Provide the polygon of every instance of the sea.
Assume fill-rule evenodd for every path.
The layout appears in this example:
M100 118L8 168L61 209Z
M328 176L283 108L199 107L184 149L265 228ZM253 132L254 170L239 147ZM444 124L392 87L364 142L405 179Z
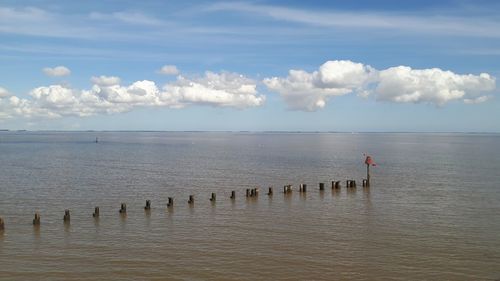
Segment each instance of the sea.
M1 131L0 136L0 216L4 222L4 229L0 231L0 280L500 280L500 134L425 133L310 133L286 132L93 132ZM370 187L362 187L362 180L366 178L365 155L370 155L377 166L370 166ZM246 189L259 188L258 196L246 197ZM357 188L346 188L346 180L356 180ZM331 181L341 181L341 189L331 189ZM40 225L33 225L34 213L40 213ZM63 221L64 210L70 210L70 221ZM283 186L292 185L292 193L283 193ZM307 192L299 192L299 184L307 184ZM146 200L151 200L151 210L144 210ZM168 196L174 199L173 207L167 207ZM100 208L99 217L93 218L95 206ZM126 213L119 213L121 203L126 204ZM210 201L211 192L216 194L216 201ZM273 188L273 195L267 195L269 186ZM194 203L187 202L190 195L194 196ZM324 191L319 190L319 183L324 183Z

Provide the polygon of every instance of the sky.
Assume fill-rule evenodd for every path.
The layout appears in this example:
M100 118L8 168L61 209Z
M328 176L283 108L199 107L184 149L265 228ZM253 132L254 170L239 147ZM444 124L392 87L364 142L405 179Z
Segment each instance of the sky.
M500 73L500 4L496 1L190 1L163 1L91 0L83 1L1 0L0 5L0 129L55 130L272 131L412 132L500 132L500 104L496 80Z

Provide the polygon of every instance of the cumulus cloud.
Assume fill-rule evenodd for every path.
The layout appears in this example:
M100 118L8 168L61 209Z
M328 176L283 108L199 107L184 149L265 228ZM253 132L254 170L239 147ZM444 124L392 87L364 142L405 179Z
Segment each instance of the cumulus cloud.
M496 86L495 78L486 73L482 73L478 75L469 74L463 75L435 68L427 69L415 69L405 66L392 67L384 70L376 70L370 66L350 61L329 61L320 66L318 70L310 73L303 70L290 70L288 76L284 78L277 77L267 78L262 81L268 89L278 93L292 110L314 111L324 107L330 97L356 93L362 97L367 97L371 94L375 95L376 100L403 103L427 103L442 106L448 102L458 100L468 104L474 104L487 101L492 96L484 94L495 90Z
M389 68L380 72L378 85L375 90L378 99L388 101L403 103L429 103L441 106L450 101L457 100L461 100L467 103L471 103L471 101L487 101L483 98L482 93L491 91L495 89L495 79L488 74L484 73L477 75L468 74L464 75L456 74L450 71L444 71L438 68L424 69L415 69L405 66L398 66Z
M325 106L330 97L345 95L357 91L362 91L364 87L376 77L377 73L372 67L346 60L334 61L329 61L320 66L319 70L310 73L303 70L290 70L288 76L284 78L276 77L263 79L263 83L272 91L279 93L291 109L299 110L314 111Z
M224 107L233 107L242 109L248 107L253 107L262 105L265 100L265 96L259 95L256 88L256 82L239 74L223 72L223 73L206 72L204 77L196 79L190 79L180 76L176 82L166 85L163 89L165 94L163 98L178 100L180 106L191 104L203 104Z
M71 70L64 66L57 66L53 68L47 67L42 69L43 73L48 76L54 77L58 77L67 76L71 74Z
M91 82L94 84L101 86L110 86L120 84L121 81L119 77L113 76L97 76L99 77L94 76L91 78Z
M10 95L11 94L7 91L8 90L2 87L0 87L0 98L4 98Z
M158 71L160 74L169 75L175 75L179 74L179 72L178 68L174 65L165 65Z
M8 108L9 114L31 118L36 117L43 117L54 118L66 116L77 116L82 117L100 114L109 114L125 112L141 106L181 108L193 105L208 105L216 107L231 107L241 109L263 105L265 99L264 95L259 95L256 89L256 82L239 74L223 72L222 73L206 72L204 76L192 79L180 76L175 81L165 85L160 89L155 82L147 80L137 81L127 86L121 85L119 77L109 76L91 77L93 85L90 89L84 90L75 89L62 85L54 85L38 87L30 91L30 99L20 98L12 95L3 106Z

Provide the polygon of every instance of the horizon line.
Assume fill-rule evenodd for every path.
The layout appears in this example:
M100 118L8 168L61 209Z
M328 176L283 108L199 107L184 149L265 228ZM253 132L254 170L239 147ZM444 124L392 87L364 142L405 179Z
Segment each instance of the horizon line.
M336 133L343 134L375 134L379 133L390 134L500 134L500 132L476 131L340 131L318 130L70 130L48 129L46 130L42 129L38 130L20 129L0 129L0 133L3 132L98 132L140 132L147 133L145 132L186 133L294 133L301 134L299 133L314 134L332 134Z

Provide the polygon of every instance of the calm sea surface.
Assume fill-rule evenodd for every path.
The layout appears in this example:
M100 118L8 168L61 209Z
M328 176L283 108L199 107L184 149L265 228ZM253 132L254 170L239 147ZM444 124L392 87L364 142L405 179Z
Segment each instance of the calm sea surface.
M5 229L0 236L0 280L376 280L500 280L500 135L423 134L298 134L127 132L0 132L0 215L5 221ZM372 186L368 189L361 188L361 180L365 177L364 152L370 153L378 165L372 168ZM308 183L308 191L304 196L295 191L290 195L282 194L282 186L289 183L297 188L300 183ZM245 188L261 187L259 198L245 199ZM345 179L357 179L358 189L346 191ZM342 191L335 192L330 189L330 180L342 180ZM41 213L41 227L33 228L32 221L35 212ZM71 224L63 224L64 209L71 209ZM127 203L127 216L121 216L118 212L121 202ZM167 197L175 197L174 209L166 209ZM96 221L92 216L94 206L100 206L100 218ZM152 200L152 210L146 213L143 207L147 199ZM274 197L265 195L268 186L274 186ZM192 207L186 203L190 193L196 197ZM209 201L210 192L217 192L216 204ZM327 183L324 193L318 190L319 181ZM232 190L236 190L236 200L228 199Z

